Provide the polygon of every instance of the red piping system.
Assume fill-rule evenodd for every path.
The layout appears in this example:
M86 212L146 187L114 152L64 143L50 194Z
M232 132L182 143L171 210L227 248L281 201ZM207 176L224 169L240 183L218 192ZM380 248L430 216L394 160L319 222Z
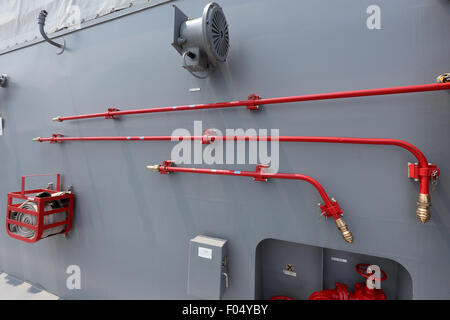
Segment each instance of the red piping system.
M84 119L100 117L104 117L107 119L113 119L120 115L140 114L179 111L222 108L246 106L249 110L258 110L261 105L321 100L349 98L369 96L386 95L408 93L433 91L446 90L450 90L450 83L436 83L434 84L417 85L398 87L374 89L351 91L325 93L306 95L284 97L261 99L258 95L252 94L248 97L248 100L203 104L175 106L164 107L143 109L125 110L121 111L116 108L109 108L107 112L98 113L63 117L59 116L52 119L54 121L63 122L61 121Z
M302 180L312 184L317 189L325 204L320 206L320 207L324 216L334 218L337 226L346 242L351 243L353 242L353 236L342 217L342 211L338 203L334 200L330 199L325 190L316 180L306 175L289 173L274 173L264 172L268 165L257 165L255 171L238 171L228 170L210 169L175 167L173 161L167 160L169 161L163 161L162 165L157 165L147 166L147 169L156 171L162 174L168 174L174 172L185 172L203 174L238 176L252 177L254 181L260 181L267 182L269 178L281 179Z
M38 137L33 139L33 141L43 142L58 143L65 141L169 141L192 140L200 140L204 143L208 143L212 141L219 140L250 141L265 141L298 142L331 143L356 144L377 145L386 145L397 146L405 149L412 153L418 160L417 164L408 163L408 176L420 182L420 192L417 204L418 205L417 214L418 219L423 223L427 222L431 218L430 207L431 205L429 191L429 185L430 179L435 183L441 171L434 165L430 163L422 152L415 146L405 141L396 139L360 138L338 137L291 136L216 136L212 135L194 136L133 136L111 137L65 137L56 133L52 137L44 138Z

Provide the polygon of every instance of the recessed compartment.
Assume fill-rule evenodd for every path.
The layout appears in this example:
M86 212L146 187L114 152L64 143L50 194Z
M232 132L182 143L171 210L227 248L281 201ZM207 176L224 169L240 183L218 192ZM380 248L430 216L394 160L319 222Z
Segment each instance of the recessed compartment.
M311 294L325 289L335 289L335 283L346 284L349 291L353 293L355 284L367 281L355 271L355 265L363 263L379 266L387 275L386 281L381 282L381 288L384 292L388 300L405 300L412 299L412 281L409 272L399 263L390 259L331 249L272 239L265 239L259 243L256 249L255 292L255 299L269 299L275 296L283 296L301 300L308 299Z

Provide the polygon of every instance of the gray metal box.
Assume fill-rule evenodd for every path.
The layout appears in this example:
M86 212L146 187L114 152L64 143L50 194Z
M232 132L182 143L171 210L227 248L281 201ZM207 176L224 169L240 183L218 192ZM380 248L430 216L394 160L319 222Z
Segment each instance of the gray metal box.
M228 285L227 262L227 240L200 235L190 240L189 253L188 276L188 281L187 290L189 294L202 299L221 299L222 294Z

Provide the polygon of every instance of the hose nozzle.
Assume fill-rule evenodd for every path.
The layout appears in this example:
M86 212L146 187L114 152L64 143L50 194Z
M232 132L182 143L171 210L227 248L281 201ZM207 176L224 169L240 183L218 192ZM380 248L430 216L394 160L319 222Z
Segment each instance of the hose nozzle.
M52 121L58 122L62 122L61 119L61 117L59 116L52 118Z
M31 141L38 142L42 142L40 141L41 137L36 137L31 139L33 140Z
M160 171L160 165L149 165L145 167L149 170L152 170L158 172Z
M418 200L417 205L418 205L416 213L417 213L417 217L422 223L426 223L431 217L431 204L430 195L420 193L418 197Z
M349 244L353 243L353 236L351 232L348 228L345 222L342 217L337 219L336 218L335 222L342 235L342 236L346 242L351 243Z

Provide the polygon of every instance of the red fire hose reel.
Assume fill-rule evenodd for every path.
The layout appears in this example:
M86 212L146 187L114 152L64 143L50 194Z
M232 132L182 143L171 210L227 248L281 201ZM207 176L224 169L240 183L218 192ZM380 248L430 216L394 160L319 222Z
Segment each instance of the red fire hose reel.
M367 286L365 282L356 283L354 289L354 294L348 291L347 285L340 283L335 283L335 289L328 289L312 293L309 298L309 300L386 300L386 295L382 289L378 289L376 288L372 289ZM355 267L357 273L367 279L373 275L366 272L370 264L359 264ZM383 281L387 279L387 275L380 268L381 278L376 280Z
M74 196L71 190L61 191L60 174L44 174L42 175L30 175L22 176L21 187L21 191L8 193L7 198L6 229L8 234L13 238L30 243L36 242L44 238L58 234L63 233L67 235L72 226ZM52 190L50 186L46 188L25 190L25 179L29 177L44 176L53 176L56 175L56 190Z

